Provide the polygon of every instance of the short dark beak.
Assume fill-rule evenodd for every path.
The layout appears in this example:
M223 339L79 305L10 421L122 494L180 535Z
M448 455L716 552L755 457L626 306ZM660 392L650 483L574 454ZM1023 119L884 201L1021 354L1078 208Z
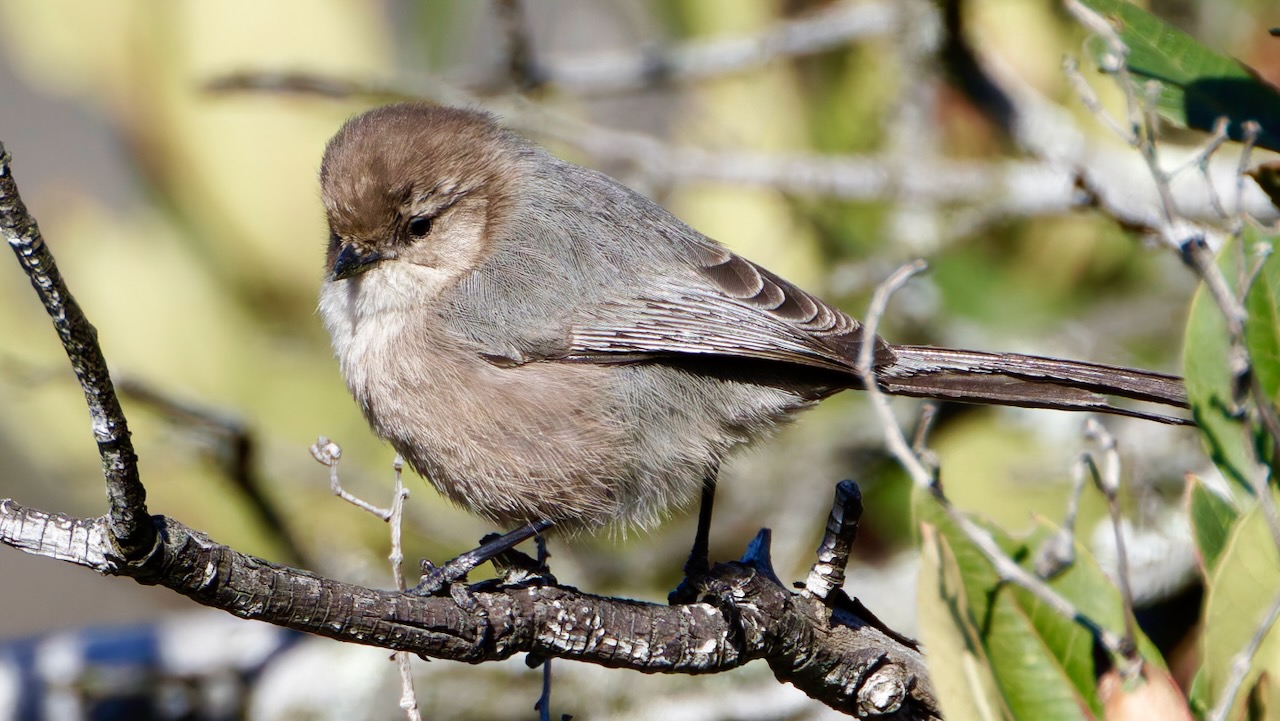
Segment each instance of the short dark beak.
M334 262L330 280L340 280L356 276L368 270L379 262L389 258L374 250L363 250L353 244L347 244L341 248Z

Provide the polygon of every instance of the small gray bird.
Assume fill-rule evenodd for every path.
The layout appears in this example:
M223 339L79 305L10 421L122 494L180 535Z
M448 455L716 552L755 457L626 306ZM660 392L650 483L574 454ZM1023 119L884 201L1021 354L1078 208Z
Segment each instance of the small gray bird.
M734 447L749 443L830 394L865 385L856 368L859 345L875 342L876 381L886 393L969 402L1116 413L1170 422L1187 422L1111 406L1106 394L1185 408L1184 384L1176 376L1030 356L893 345L864 335L860 322L697 232L651 201L603 174L563 161L501 127L486 113L405 102L372 110L349 120L328 145L319 174L330 234L320 310L348 386L374 430L450 500L498 524L521 527L511 544L551 525L574 531L618 523L648 527L703 493L705 522L718 465Z

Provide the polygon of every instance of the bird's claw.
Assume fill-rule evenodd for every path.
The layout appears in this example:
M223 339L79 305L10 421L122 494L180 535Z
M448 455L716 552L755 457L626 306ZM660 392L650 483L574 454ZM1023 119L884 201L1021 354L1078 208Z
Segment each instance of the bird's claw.
M465 580L468 571L451 568L450 563L438 567L425 560L422 565L423 574L418 585L407 591L409 594L426 597L441 596L451 593L451 588L456 585L458 581Z

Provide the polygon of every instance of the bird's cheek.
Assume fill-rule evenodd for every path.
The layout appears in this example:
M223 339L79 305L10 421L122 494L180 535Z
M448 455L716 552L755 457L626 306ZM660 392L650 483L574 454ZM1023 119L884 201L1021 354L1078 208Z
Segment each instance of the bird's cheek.
M480 264L487 241L488 226L483 204L472 203L465 206L456 206L441 221L428 239L427 248L431 255L431 266L458 274L474 269Z

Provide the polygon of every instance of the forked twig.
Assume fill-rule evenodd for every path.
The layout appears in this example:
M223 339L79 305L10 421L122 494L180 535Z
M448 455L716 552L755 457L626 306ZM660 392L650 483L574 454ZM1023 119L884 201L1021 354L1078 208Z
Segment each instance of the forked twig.
M915 260L900 267L876 288L865 318L864 341L860 346L857 361L857 368L874 409L885 432L886 443L890 451L908 473L915 485L921 488L932 488L936 482L935 473L928 469L912 451L897 423L886 395L878 387L874 362L874 352L879 323L886 309L890 297L912 277L928 268L924 260Z
M338 472L338 467L342 452L339 445L322 435L309 449L315 459L330 469L330 486L335 495L388 523L390 527L391 548L388 556L395 586L402 593L407 587L403 572L402 527L404 501L408 498L409 492L402 482L403 460L398 454L393 462L393 476L394 480L392 501L390 509L382 509L358 498L341 487ZM399 705L406 713L408 721L422 721L411 674L410 655L407 651L397 651L392 654L400 676L402 692Z
M930 471L912 451L896 421L886 399L874 382L872 343L867 341L859 350L858 367L882 425L887 447L919 488L928 489L943 506L949 518L992 565L1001 583L1012 583L1026 590L1055 612L1085 627L1109 653L1117 657L1125 657L1123 640L1081 612L1069 601L1008 557L999 547L989 533L956 509L946 500L935 480L936 474ZM925 268L923 261L916 261L901 267L876 289L866 317L866 339L874 338L879 319L883 314L891 295L911 277Z

